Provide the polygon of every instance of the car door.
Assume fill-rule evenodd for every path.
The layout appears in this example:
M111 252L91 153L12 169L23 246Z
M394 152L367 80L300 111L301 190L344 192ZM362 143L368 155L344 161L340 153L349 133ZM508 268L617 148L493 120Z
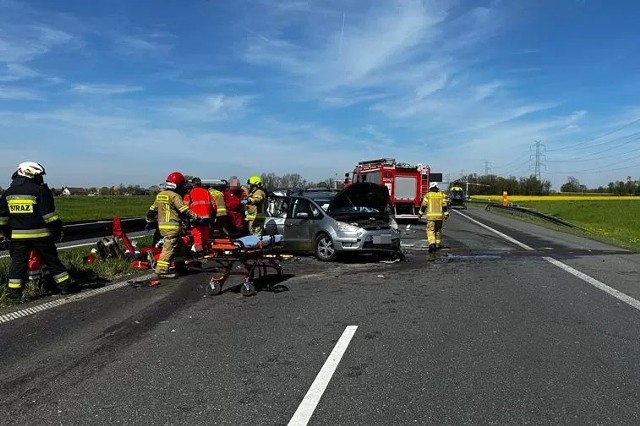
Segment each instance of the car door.
M293 197L290 202L286 218L284 224L284 246L286 250L301 252L308 252L312 250L311 231L314 221L309 201L307 199L299 197Z

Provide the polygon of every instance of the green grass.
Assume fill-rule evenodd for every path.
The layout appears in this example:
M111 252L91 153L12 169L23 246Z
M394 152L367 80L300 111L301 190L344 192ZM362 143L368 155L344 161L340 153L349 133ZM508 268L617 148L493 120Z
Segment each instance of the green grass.
M518 202L519 206L532 208L540 212L558 217L584 229L590 237L618 246L635 250L640 250L640 202L614 199L610 201L542 201Z
M82 285L93 284L100 285L132 272L139 271L131 267L130 262L125 259L116 259L102 260L99 256L95 263L91 264L87 264L83 263L83 258L89 254L92 246L88 246L59 251L60 258L68 269L71 276L74 281ZM4 258L0 260L0 282L3 283L0 289L0 307L11 305L12 303L6 296L5 292L10 262L10 258ZM38 289L26 286L24 291L25 299L33 299L42 296ZM151 243L151 237L145 237L137 240L138 248Z
M55 198L56 206L57 211L64 222L97 219L111 219L114 217L140 217L145 215L154 200L154 196L70 196L66 197L60 196Z

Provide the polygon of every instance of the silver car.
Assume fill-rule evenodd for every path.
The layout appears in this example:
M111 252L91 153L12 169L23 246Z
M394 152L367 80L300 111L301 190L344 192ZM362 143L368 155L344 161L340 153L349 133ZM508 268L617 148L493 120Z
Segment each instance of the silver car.
M400 253L400 234L396 222L389 213L389 194L386 187L372 183L355 183L338 193L325 191L301 192L286 198L286 212L282 212L279 216L267 218L266 228L275 228L284 235L284 246L286 251L312 253L321 261L334 261L340 253L353 252L385 253L389 254Z

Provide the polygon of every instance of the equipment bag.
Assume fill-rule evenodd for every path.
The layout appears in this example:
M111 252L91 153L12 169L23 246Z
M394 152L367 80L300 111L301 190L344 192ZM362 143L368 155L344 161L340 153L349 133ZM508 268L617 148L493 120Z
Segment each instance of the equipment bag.
M125 254L115 238L110 236L103 238L97 242L97 248L100 255L103 260L110 259L125 258Z

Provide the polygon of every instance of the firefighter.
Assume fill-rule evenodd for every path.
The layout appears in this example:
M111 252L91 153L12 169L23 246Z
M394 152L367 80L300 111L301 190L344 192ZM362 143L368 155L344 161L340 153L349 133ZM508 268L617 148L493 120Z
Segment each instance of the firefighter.
M267 196L262 186L262 182L260 176L253 175L248 178L247 183L249 187L246 200L242 200L246 205L246 220L248 224L248 229L250 233L257 234L262 234L265 219Z
M194 224L191 231L194 241L195 256L200 258L203 254L206 241L210 238L212 219L215 219L217 214L224 208L220 209L208 190L202 186L201 178L195 177L191 181L192 187L184 197L184 202L199 218L201 224Z
M240 185L239 179L232 177L229 181L229 186L224 193L224 202L227 210L228 228L229 233L234 236L239 236L244 234L245 206L241 201L246 197Z
M429 191L424 195L419 212L419 219L426 213L427 219L427 238L429 245L429 254L434 255L436 250L441 247L442 231L443 221L447 220L449 214L447 210L447 202L444 193L440 192L436 182L432 182L429 187Z
M67 294L79 291L79 287L71 281L68 271L59 258L55 243L62 238L62 223L56 211L52 192L44 182L45 168L41 163L28 161L20 163L12 177L12 183L0 199L0 225L4 234L11 239L10 249L11 263L9 272L8 295L11 299L18 299L22 297L22 291L27 272L29 255L32 249L37 250L48 267L60 293Z
M215 201L217 208L217 214L215 220L214 229L217 234L221 236L227 236L228 232L227 207L226 209L225 201L224 192L212 187L208 190L211 196ZM227 186L225 181L225 191Z
M191 219L197 224L203 224L195 213L190 210L184 203L180 193L184 190L185 178L181 172L171 172L166 179L165 189L158 193L154 202L147 213L147 226L157 221L159 231L164 240L162 251L156 265L155 272L159 278L175 278L178 274L169 272L172 257L175 264L176 272L185 269L184 247L180 239L181 219Z

